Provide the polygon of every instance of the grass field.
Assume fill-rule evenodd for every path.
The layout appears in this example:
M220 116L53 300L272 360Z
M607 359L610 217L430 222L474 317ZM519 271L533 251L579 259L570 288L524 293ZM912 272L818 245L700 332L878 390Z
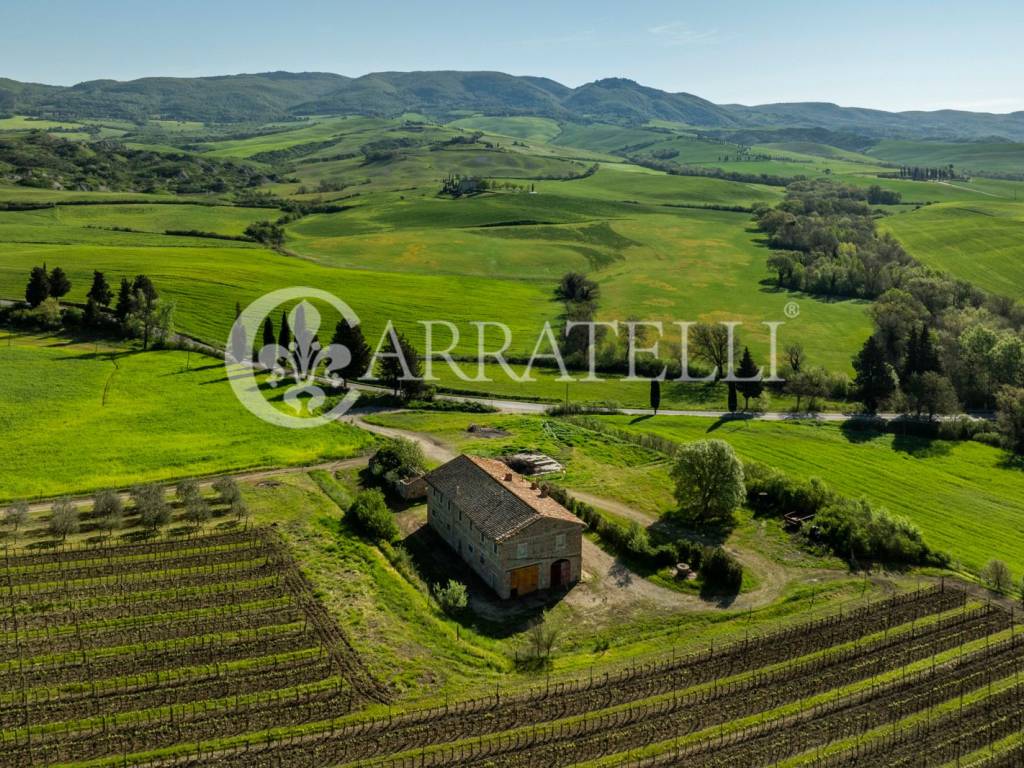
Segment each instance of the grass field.
M471 130L480 130L493 134L502 135L518 139L546 143L560 135L561 129L557 122L548 118L530 117L500 117L480 116L459 119L447 124L451 126Z
M925 141L884 140L869 149L868 154L890 162L928 167L943 167L952 163L957 169L968 171L983 171L1024 174L1024 144L1005 142L978 142L948 143Z
M764 462L799 478L819 477L841 493L857 498L861 495L917 523L931 546L947 551L965 567L976 572L992 557L1009 563L1019 581L1024 571L1024 467L1006 452L974 442L951 442L851 431L834 424L787 423L752 421L712 422L702 419L658 417L636 421L627 417L601 417L616 426L640 432L651 432L682 442L714 438L729 441L744 458Z
M310 463L355 455L369 444L364 432L339 425L317 430L281 430L250 415L236 399L226 379L222 362L180 352L136 353L57 338L18 336L0 343L0 356L5 372L4 396L0 401L0 423L5 434L5 448L0 465L0 495L4 500L85 492L106 487L123 487L139 481L160 480L249 468Z
M1016 298L1024 297L1024 203L976 201L969 203L944 203L885 218L880 223L881 228L897 237L908 251L920 261L1000 295Z

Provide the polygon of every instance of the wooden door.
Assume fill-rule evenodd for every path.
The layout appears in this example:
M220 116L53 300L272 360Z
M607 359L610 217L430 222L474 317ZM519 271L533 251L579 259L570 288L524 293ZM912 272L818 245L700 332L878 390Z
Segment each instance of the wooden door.
M520 596L536 591L539 581L539 565L533 565L512 570L510 584L513 595Z

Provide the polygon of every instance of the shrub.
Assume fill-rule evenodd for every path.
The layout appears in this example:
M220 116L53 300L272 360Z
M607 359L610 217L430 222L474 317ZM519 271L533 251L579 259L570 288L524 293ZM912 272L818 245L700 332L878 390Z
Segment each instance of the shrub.
M721 547L717 547L710 550L705 556L700 571L703 581L705 591L735 594L740 590L742 584L743 572L741 564Z
M391 542L398 539L400 532L387 505L383 494L378 489L370 489L359 493L345 514L345 521L361 534L375 541Z
M1005 446L1005 441L1002 435L997 432L990 432L989 431L976 433L971 439L974 441L994 447L1001 448Z
M820 536L838 555L854 559L880 560L888 562L910 564L944 564L944 557L932 552L923 541L919 529L904 518L892 515L886 509L875 509L866 500L836 499L826 506L817 516L810 534Z
M440 583L435 584L432 591L434 596L443 612L450 616L457 616L468 606L468 596L465 584L450 579L445 586Z
M381 448L377 450L369 460L368 469L371 475L380 481L392 483L422 474L425 470L425 457L419 444L412 441L400 438L388 440Z
M822 507L837 497L818 477L807 480L793 479L775 468L756 462L746 462L744 466L744 479L747 495L748 506L756 512L780 517L790 512L796 512L802 515L815 514Z

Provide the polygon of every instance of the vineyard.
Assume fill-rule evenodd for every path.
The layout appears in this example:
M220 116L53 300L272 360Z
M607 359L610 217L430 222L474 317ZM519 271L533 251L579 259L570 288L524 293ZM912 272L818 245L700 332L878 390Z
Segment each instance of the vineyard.
M281 541L271 532L255 529L198 538L9 556L3 564L4 611L0 624L0 768L56 765L251 768L350 766L356 768L587 766L733 766L786 765L847 766L1018 765L1021 759L1024 682L1019 679L1024 643L1010 612L943 583L776 632L646 664L453 703L401 712L381 707L388 695L369 677L341 629L327 615Z

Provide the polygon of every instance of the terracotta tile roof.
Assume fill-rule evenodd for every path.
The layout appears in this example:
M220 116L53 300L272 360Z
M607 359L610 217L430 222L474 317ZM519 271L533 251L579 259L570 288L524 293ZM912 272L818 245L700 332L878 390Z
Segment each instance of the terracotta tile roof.
M462 455L426 475L427 482L441 493L451 498L486 536L497 541L505 540L542 518L555 519L585 527L584 523L554 499L541 493L540 489L532 487L532 483L498 460Z

